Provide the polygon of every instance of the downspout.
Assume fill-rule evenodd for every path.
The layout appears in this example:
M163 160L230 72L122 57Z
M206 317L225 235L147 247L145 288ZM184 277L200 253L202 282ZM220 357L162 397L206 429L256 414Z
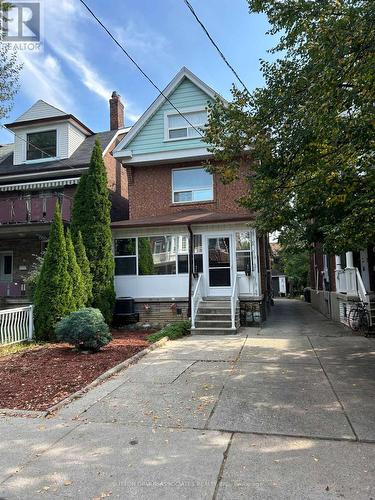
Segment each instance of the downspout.
M193 265L193 234L190 223L187 227L189 232L189 260L188 264L189 272L188 298L188 308L187 312L188 318L191 318L191 305L192 287Z

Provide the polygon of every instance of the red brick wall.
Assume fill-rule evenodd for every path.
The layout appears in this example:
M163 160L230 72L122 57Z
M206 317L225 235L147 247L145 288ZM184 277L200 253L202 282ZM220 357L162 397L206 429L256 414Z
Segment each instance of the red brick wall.
M126 171L122 164L113 157L111 153L122 137L121 135L112 145L109 151L104 155L104 160L107 172L108 186L110 193L110 198L112 203L111 216L112 221L123 220L127 219L129 210L128 197L128 179Z
M200 165L198 161L186 163L158 165L154 166L128 167L129 203L129 219L135 219L144 218L148 216L157 215L162 215L188 209L197 208L203 208L220 212L225 212L248 215L248 210L240 206L236 201L240 196L244 195L248 191L249 185L245 177L249 170L249 166L243 165L240 172L241 178L227 185L222 184L218 175L214 175L214 202L208 202L177 204L172 204L172 169L181 168Z

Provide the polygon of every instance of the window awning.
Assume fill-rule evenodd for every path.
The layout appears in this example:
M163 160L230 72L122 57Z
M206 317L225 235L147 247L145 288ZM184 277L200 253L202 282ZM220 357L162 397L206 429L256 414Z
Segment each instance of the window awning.
M75 178L71 178L55 179L31 182L0 185L0 191L9 191L28 190L45 189L57 187L61 187L65 186L78 184L79 180L79 176Z

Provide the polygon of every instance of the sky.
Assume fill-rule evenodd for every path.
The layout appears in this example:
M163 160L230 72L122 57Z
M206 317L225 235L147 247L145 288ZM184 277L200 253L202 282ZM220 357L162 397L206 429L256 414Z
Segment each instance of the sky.
M24 52L20 55L23 65L20 81L20 89L14 100L14 106L4 123L13 121L24 112L38 99L42 99L70 114L74 115L95 132L109 129L108 99L114 89L120 94L125 106L125 121L127 126L133 124L158 95L157 91L152 87L83 7L79 0L43 0L44 49L40 53ZM163 89L182 66L186 66L201 79L226 98L230 99L230 89L235 78L211 44L182 0L86 0L90 7L121 42L150 77ZM268 26L266 18L258 14L249 14L247 0L189 0L227 58L250 90L263 85L259 59L270 59L268 51L276 41L266 33ZM0 144L13 142L12 134L0 128Z

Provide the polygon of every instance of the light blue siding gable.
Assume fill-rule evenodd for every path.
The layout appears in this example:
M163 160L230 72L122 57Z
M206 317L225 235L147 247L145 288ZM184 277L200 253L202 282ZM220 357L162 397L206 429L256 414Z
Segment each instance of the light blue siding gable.
M126 149L132 151L133 158L138 155L150 153L159 153L165 151L173 151L196 148L201 148L207 146L200 138L195 138L171 141L165 141L164 130L165 125L164 122L166 112L175 111L172 105L167 100L161 106L147 122L134 138L127 144ZM185 77L174 91L168 98L178 110L188 110L189 108L206 107L208 103L213 101L209 96L189 79Z

